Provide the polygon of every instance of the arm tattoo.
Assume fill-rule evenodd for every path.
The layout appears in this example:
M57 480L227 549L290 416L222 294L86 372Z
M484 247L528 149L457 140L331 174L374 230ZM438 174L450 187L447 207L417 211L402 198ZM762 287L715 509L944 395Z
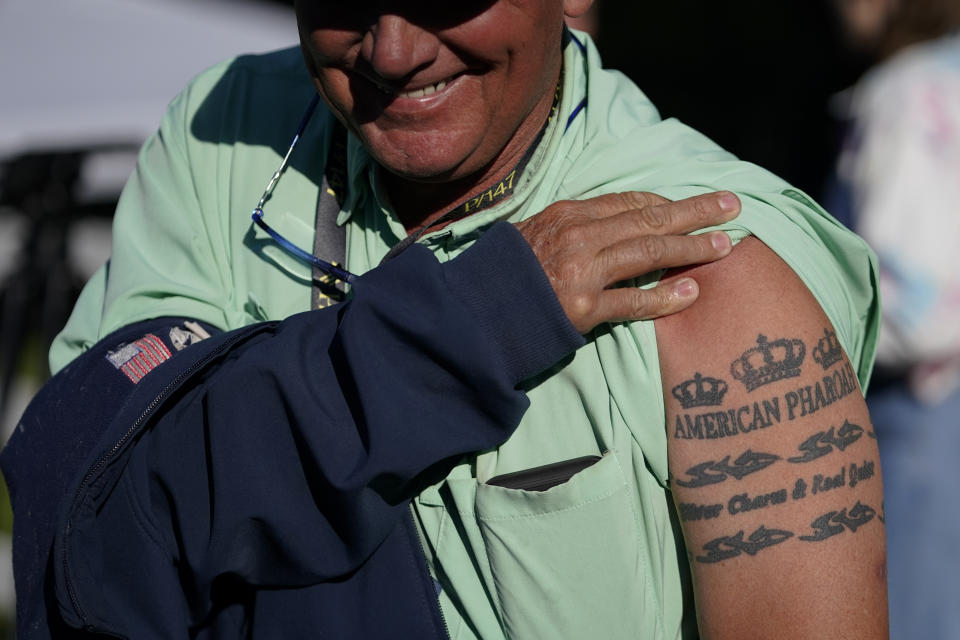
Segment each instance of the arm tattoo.
M706 440L719 439L746 434L780 424L783 420L792 421L811 415L858 391L856 375L849 363L845 363L814 383L802 386L783 394L752 402L736 408L717 408L727 388L722 380L705 377L699 374L671 390L685 410L706 407L707 411L676 413L673 439L689 439Z
M821 365L824 371L828 369L834 364L842 360L843 356L842 348L837 338L835 333L828 328L824 328L824 338L820 339L817 345L812 351L812 356L815 361Z
M693 503L680 503L678 506L679 513L681 520L685 522L690 521L709 520L720 516L723 510L722 504L700 505Z
M729 455L717 462L713 461L703 462L685 471L692 478L688 480L675 480L677 485L688 488L696 488L716 484L724 481L729 477L733 477L739 480L748 475L764 469L780 459L778 455L763 453L756 453L748 449L731 464Z
M779 544L794 536L794 534L785 530L769 529L761 525L758 529L745 540L743 529L733 536L729 536L717 538L705 544L703 548L707 553L702 556L697 556L696 560L701 563L714 563L739 556L744 553L753 556L763 549Z
M843 533L847 530L854 532L860 527L870 522L877 515L874 509L858 501L849 511L845 508L840 511L830 511L815 519L810 525L814 530L813 535L799 536L799 540L810 542L819 542Z
M787 503L788 493L786 489L781 489L772 492L759 494L751 497L749 493L743 493L733 496L728 502L728 511L730 515L761 509L776 505Z
M683 409L690 409L703 406L718 406L722 404L722 399L728 389L727 383L720 379L704 376L697 371L693 379L685 381L673 387L671 393L681 404Z
M731 363L730 370L732 376L744 384L748 392L760 387L780 380L799 376L806 351L804 343L798 339L781 338L771 341L759 334L756 347L752 347Z
M806 440L797 447L804 455L788 458L790 463L806 463L817 459L832 452L835 448L842 451L848 446L858 441L864 433L864 429L858 425L845 421L838 431L832 425L828 431L817 433Z

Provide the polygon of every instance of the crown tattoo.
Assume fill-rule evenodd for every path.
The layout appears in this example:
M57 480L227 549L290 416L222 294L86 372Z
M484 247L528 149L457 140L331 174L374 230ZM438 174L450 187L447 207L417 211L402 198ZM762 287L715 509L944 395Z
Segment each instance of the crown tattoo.
M798 376L805 356L805 346L801 340L781 338L770 342L765 336L758 335L757 346L747 350L741 357L731 363L730 371L734 378L743 382L748 392L762 386L783 379Z
M704 376L698 371L693 378L673 387L672 394L681 404L684 409L688 409L701 406L716 406L721 404L722 399L728 388L727 384L722 380Z
M828 329L824 329L824 338L820 339L817 345L812 351L812 358L821 365L825 370L842 359L843 352L835 333Z

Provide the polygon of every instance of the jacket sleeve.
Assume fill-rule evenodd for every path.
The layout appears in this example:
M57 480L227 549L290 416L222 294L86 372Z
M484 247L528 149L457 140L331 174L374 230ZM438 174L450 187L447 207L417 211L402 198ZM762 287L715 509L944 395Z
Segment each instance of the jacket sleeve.
M550 366L583 343L567 320L531 251L513 226L499 224L459 258L442 265L425 249L414 246L392 262L359 278L349 300L339 306L212 337L177 354L144 376L128 394L116 397L109 423L57 509L53 587L62 617L72 626L122 633L127 626L185 628L170 612L183 610L195 623L210 606L210 590L217 577L228 576L259 587L290 587L340 579L357 569L404 516L409 499L427 483L440 479L460 456L499 445L512 433L528 404L517 384ZM88 379L82 388L64 388L58 375L24 416L25 429L4 453L4 472L22 486L22 470L40 462L23 455L31 435L52 428L30 416L47 409L51 400L74 402L98 381ZM157 616L156 620L124 620L127 615ZM20 554L30 532L20 531ZM62 373L85 365L87 355ZM15 507L28 509L14 494Z

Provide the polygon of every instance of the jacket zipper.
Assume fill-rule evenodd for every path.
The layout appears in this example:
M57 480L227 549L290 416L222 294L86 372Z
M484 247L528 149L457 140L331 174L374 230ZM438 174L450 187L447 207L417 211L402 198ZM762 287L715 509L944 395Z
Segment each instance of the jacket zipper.
M194 363L174 378L148 405L133 424L113 446L108 452L104 453L88 471L76 491L71 507L73 509L92 480L138 431L158 405L169 396L171 392L177 388L183 380L238 341L251 335L252 332L243 332L224 342L213 351L199 361ZM63 556L62 563L66 585L75 612L79 616L85 627L91 626L83 611L68 570L69 542L72 525L68 519L65 531Z
M431 573L425 547L417 526L414 520L415 516L412 500L408 507L408 512L411 522L412 536L416 539L421 555L419 559L426 573L428 580L432 581L436 580ZM437 588L434 585L433 592L434 590L433 598L436 604L440 619L443 625L444 637L450 640L451 636L449 626L445 618L439 599L439 593L435 593Z

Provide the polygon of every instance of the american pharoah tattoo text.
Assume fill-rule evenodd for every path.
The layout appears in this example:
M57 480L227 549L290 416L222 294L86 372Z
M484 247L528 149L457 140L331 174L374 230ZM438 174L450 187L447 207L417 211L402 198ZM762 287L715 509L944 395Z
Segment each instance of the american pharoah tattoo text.
M736 408L725 408L691 412L684 411L677 414L672 431L674 439L714 440L735 437L765 429L811 415L858 391L856 375L849 363L844 362L843 366L838 367L813 384L803 386L780 395L764 398ZM673 388L672 393L684 409L692 409L716 407L720 404L727 387L725 381L697 373L693 378Z

